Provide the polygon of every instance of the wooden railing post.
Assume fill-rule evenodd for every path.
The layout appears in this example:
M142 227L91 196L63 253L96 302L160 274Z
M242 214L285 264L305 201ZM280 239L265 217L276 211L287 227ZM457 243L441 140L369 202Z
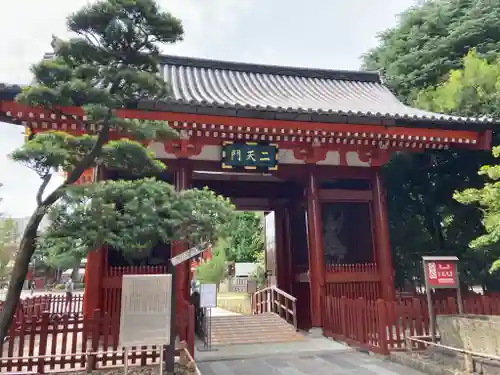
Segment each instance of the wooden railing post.
M297 332L298 330L297 313L296 303L295 299L292 303L293 305L293 324L296 330Z
M189 352L194 359L195 355L195 349L194 351L195 343L195 334L194 329L195 313L195 309L193 305L189 303L188 310L188 324L187 341L187 345Z
M274 288L271 288L270 291L270 301L271 305L270 308L270 312L275 313L277 313L277 309L275 301L275 293Z
M93 371L97 368L97 357L96 353L98 352L99 348L99 343L101 334L100 330L101 324L101 311L97 308L93 313L91 325L92 328L91 333L91 354L88 356L86 369L87 373L91 373Z
M380 346L381 354L385 355L389 355L389 348L387 334L388 319L387 308L386 303L390 303L392 302L387 302L381 299L376 301L376 308L377 320L379 325L378 329L379 333L379 342Z
M482 312L482 314L487 315L493 315L493 312L491 306L491 301L489 297L482 295L484 296L480 296Z
M340 317L341 321L340 328L340 333L343 337L347 337L348 333L348 327L347 306L347 301L346 297L341 297L340 302Z
M41 374L45 374L45 365L46 357L45 359L49 330L49 313L50 312L46 311L42 313L41 328L40 327L39 345L38 360L37 367L37 373Z
M446 301L447 307L447 314L451 314L453 315L458 314L458 309L457 304L454 297L447 297Z

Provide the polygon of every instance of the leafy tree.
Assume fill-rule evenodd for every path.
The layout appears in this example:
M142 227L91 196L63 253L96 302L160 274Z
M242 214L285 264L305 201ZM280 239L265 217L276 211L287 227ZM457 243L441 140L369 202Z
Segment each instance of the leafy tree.
M262 217L259 213L251 212L238 212L230 223L228 232L227 249L226 249L228 260L234 262L253 262L257 261L258 254L264 251L263 221Z
M258 253L256 261L257 265L257 267L254 272L250 275L250 278L256 281L257 283L258 288L262 288L266 286L266 277L265 256L265 252L263 251L259 253Z
M220 282L224 280L227 275L227 263L226 252L227 242L223 239L219 239L216 243L212 250L212 257L209 261L201 263L196 270L196 278L203 284L216 284L218 289Z
M500 5L499 1L460 0L456 1L431 0L410 9L401 16L398 25L380 35L380 44L363 57L364 68L381 70L387 84L405 103L433 111L468 116L498 115L498 103L495 85L497 78L496 58L500 45L500 36L498 32ZM492 287L494 283L487 271L488 257L483 253L469 250L468 243L482 232L482 226L478 212L473 207L459 204L452 198L454 190L481 186L483 179L476 174L479 167L490 162L491 157L487 152L461 150L429 151L419 154L398 153L384 169L387 188L392 247L396 264L396 280L400 283L419 275L421 254L457 255L461 258L465 272L465 281ZM476 51L463 60L464 56L474 47ZM466 73L458 72L462 67Z
M475 249L481 249L482 252L495 258L491 266L490 271L492 272L500 270L500 181L500 165L486 165L481 168L479 173L488 177L490 181L485 183L483 187L479 189L471 188L455 193L454 197L460 202L464 204L475 204L480 206L483 213L483 224L487 233L480 236L472 241L470 245ZM500 147L495 147L492 154L496 157L500 157Z
M366 69L382 71L387 84L406 102L411 102L421 89L438 85L450 70L460 68L463 58L471 48L476 48L479 53L489 59L495 59L500 47L500 2L496 0L489 1L475 0L428 0L422 4L409 9L401 15L398 24L393 28L387 30L379 35L380 44L363 56L363 64Z
M14 220L10 218L4 217L0 217L0 278L5 277L8 273L7 267L9 263L13 257L16 251L16 242L17 226Z
M419 92L415 102L419 107L433 111L444 113L449 113L464 116L476 116L479 114L487 115L493 118L500 118L500 59L490 61L480 56L474 48L461 60L462 68L449 71L448 78L439 85Z
M159 140L178 136L166 122L119 118L117 109L135 105L141 99L161 100L168 98L169 86L158 74L161 43L173 43L182 39L183 29L180 21L168 13L161 12L154 0L99 0L71 14L67 20L67 27L76 36L66 42L54 37L52 43L54 54L52 59L41 61L32 67L34 81L15 100L28 106L38 106L58 116L64 116L86 131L87 135L77 136L59 132L48 132L37 134L11 155L13 160L23 163L37 172L42 181L36 197L37 206L24 232L14 266L5 304L0 316L0 343L4 339L16 307L32 256L38 243L42 246L52 246L55 253L74 247L84 257L86 251L107 243L131 256L144 251L155 242L182 239L192 242L214 235L214 230L207 227L223 221L232 208L227 202L210 192L197 190L174 193L172 186L150 178L131 182L119 181L101 182L83 187L73 186L85 170L92 167L118 169L125 169L138 177L157 176L166 168L140 141ZM54 171L62 170L68 173L64 183L48 195L44 193ZM37 228L48 211L54 211L55 221L50 229L37 241ZM64 109L73 106L81 107L85 116L77 116ZM117 133L130 139L116 139ZM190 208L192 213L183 218Z

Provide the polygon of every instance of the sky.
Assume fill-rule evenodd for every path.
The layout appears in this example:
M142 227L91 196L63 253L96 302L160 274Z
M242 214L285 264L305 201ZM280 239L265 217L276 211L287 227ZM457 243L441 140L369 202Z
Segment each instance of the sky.
M168 11L183 21L185 32L184 41L164 48L164 53L176 55L255 63L333 69L357 70L360 66L359 57L371 48L376 46L378 33L396 24L398 15L409 7L415 4L415 0L233 0L157 0L163 10ZM51 36L68 37L65 25L66 15L86 4L88 0L16 0L3 7L0 25L0 52L0 83L27 84L31 81L30 65L40 60L45 52L50 52ZM8 154L23 143L23 128L0 122L0 182L3 186L0 190L0 211L14 217L30 216L35 206L35 195L40 183L38 176L23 165L16 164L8 159ZM55 178L48 190L53 189L61 182L61 178Z

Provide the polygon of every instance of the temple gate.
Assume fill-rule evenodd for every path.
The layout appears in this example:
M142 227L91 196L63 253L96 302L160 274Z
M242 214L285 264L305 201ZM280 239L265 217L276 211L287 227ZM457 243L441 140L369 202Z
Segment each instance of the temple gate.
M322 327L322 299L327 295L392 300L395 296L385 193L380 170L394 152L421 152L427 149L490 149L492 124L486 120L442 115L411 108L400 103L382 83L378 73L337 71L257 65L168 56L162 59L162 75L172 86L172 99L165 102L142 101L118 112L122 117L169 121L181 138L164 143L152 142L148 146L169 168L160 178L173 184L180 190L192 187L207 187L231 199L239 210L274 211L277 245L267 262L273 262L278 288L298 298L299 327ZM164 273L169 257L184 251L184 243L173 243L152 249L154 263L126 265L118 252L111 249L97 249L89 254L87 261L85 299L85 312L97 309L116 314L121 294L121 275L129 273ZM33 133L56 129L76 133L86 132L68 118L41 108L29 108L13 102L20 87L0 85L0 120L29 127ZM177 282L178 314L183 316L189 296L190 264L179 266ZM108 179L129 178L127 171L100 170L85 176L86 181L93 178ZM83 116L81 108L64 108L66 113Z

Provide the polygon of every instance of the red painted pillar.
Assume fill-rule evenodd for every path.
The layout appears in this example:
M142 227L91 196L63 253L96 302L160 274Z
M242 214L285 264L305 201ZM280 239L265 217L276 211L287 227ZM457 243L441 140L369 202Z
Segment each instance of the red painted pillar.
M274 209L275 217L275 227L276 249L275 247L276 255L276 266L277 276L276 274L278 288L288 292L287 289L287 274L285 246L286 246L285 231L285 216L286 212L283 206L279 206Z
M190 263L189 261L177 266L176 284L177 292L177 314L182 314L184 305L183 301L188 301L190 294ZM192 173L188 160L180 160L179 167L175 172L174 179L175 188L179 191L189 189L191 185ZM186 250L186 245L179 241L174 241L171 246L172 256L176 255Z
M103 293L103 287L102 282L104 275L106 249L102 248L89 252L87 259L84 278L85 282L83 309L84 314L88 314L88 316L92 316L93 312L97 309L102 309Z
M287 282L287 288L285 291L294 296L295 268L293 256L292 246L291 213L291 208L289 203L285 209L285 230L284 234L285 242L285 255Z
M103 293L103 280L107 263L107 249L101 248L88 252L84 278L85 284L83 306L83 312L89 316L92 317L96 309L100 309L103 310L103 304L104 300ZM108 176L106 171L103 167L99 167L92 176L92 181L94 178L98 181L106 180Z
M377 170L373 182L373 211L376 242L376 249L378 268L380 273L381 285L381 297L385 300L395 300L395 289L393 273L393 267L390 243L389 227L386 203L386 195L379 169Z
M307 178L307 215L309 255L310 298L311 304L311 319L312 327L322 327L321 291L325 284L325 271L321 212L318 194L317 181L314 169L310 169Z

